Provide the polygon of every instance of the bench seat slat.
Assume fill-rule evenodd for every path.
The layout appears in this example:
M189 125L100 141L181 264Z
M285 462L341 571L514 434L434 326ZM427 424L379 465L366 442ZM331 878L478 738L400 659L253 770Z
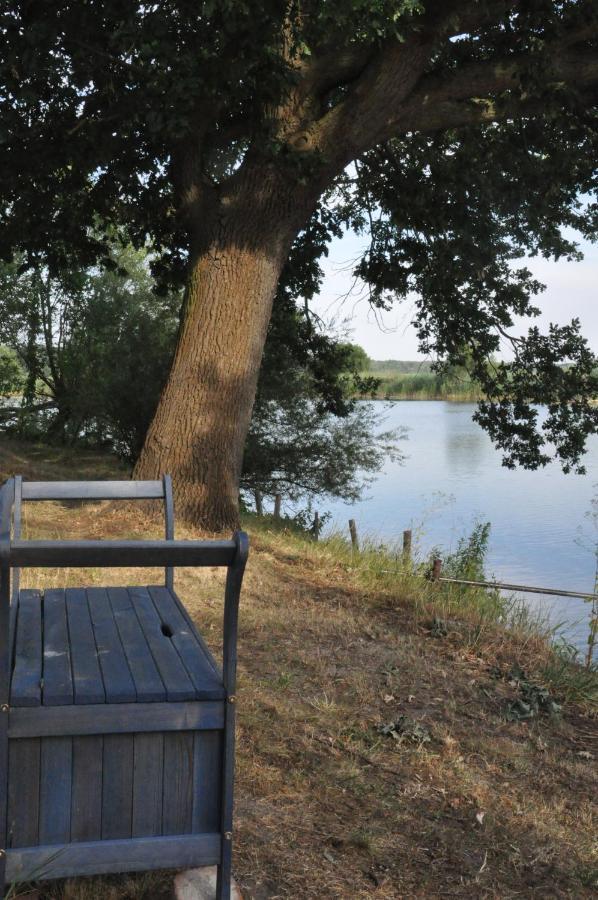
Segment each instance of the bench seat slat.
M147 642L134 610L127 588L108 588L108 595L113 613L134 682L138 702L158 702L167 700L167 693Z
M219 675L210 657L205 652L198 652L198 638L192 625L183 614L178 598L165 587L159 586L150 586L149 591L155 606L163 622L172 628L172 641L191 679L198 690L213 681L219 681Z
M41 607L42 601L41 592L34 590L21 590L18 602L15 652L11 691L11 705L16 706L39 706L41 702L42 651L42 616Z
M11 696L13 706L53 706L152 703L223 700L225 693L221 673L176 595L164 588L151 587L48 589L45 594L35 591L20 591L16 641L16 663L12 676Z
M159 672L166 689L168 701L182 701L196 699L196 690L175 648L168 637L162 632L162 623L148 590L143 587L131 587L129 591L132 603Z
M106 696L106 702L111 703L127 703L136 701L137 695L115 621L107 590L102 588L90 588L86 591Z
M65 590L60 589L45 590L43 601L43 703L47 706L69 705L73 703L73 686L71 669L70 646L67 620Z
M71 641L71 652L74 686L74 703L79 704L96 704L105 702L105 693L97 653L97 649L86 593L84 589L68 588L66 592L66 601L69 630Z

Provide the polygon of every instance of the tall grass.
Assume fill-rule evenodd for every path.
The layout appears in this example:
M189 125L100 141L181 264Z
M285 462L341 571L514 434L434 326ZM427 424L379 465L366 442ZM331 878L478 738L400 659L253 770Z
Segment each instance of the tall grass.
M453 377L440 375L432 372L422 372L413 374L396 372L382 374L380 387L373 397L379 399L414 400L439 400L474 401L480 399L482 395L478 385L465 377Z
M541 611L528 605L520 596L490 589L431 581L433 558L443 558L443 576L473 580L491 580L491 575L484 570L490 529L489 523L477 523L470 534L462 537L453 553L445 553L439 547L424 555L416 551L407 559L400 543L382 542L370 536L360 536L359 550L355 550L345 533L333 532L317 541L294 520L269 516L260 517L247 512L245 526L255 535L266 534L275 545L290 542L299 553L324 572L328 568L338 576L341 571L370 598L377 598L386 605L399 605L410 610L419 623L437 636L458 635L460 643L473 653L484 647L500 654L500 647L515 645L528 655L538 657L538 670L548 685L564 699L594 705L598 700L598 667L594 665L586 669L576 649L569 645Z

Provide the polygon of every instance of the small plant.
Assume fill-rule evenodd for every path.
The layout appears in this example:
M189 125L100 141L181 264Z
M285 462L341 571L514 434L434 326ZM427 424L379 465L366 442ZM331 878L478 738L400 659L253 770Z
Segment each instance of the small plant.
M421 746L432 741L432 736L428 729L420 723L404 715L400 715L396 721L385 724L379 725L377 729L382 736L391 737L400 744L408 742Z
M496 677L503 678L512 686L516 688L519 694L514 700L508 703L505 714L508 721L522 721L538 717L542 714L557 715L561 710L561 706L556 701L546 686L530 679L519 666L515 665L504 674L498 668L494 673Z
M487 552L491 527L490 522L476 522L470 535L461 537L458 542L457 549L443 561L443 572L449 577L460 578L468 580L485 580L484 564Z

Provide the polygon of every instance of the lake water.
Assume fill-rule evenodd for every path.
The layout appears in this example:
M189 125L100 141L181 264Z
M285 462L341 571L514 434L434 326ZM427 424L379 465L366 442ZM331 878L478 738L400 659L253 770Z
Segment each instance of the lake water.
M509 470L501 465L501 456L483 430L471 419L476 404L438 401L404 401L375 407L385 414L384 428L406 427L409 433L399 446L406 456L402 464L390 463L366 491L365 499L352 505L335 502L326 504L334 519L327 525L348 531L347 519L355 518L360 533L384 541L399 541L405 528L412 528L421 554L438 545L447 551L454 549L460 536L470 533L476 520L488 521L492 524L486 574L506 582L586 592L593 592L598 531L590 515L592 497L598 493L598 437L592 436L585 461L587 475L565 475L556 464L537 471ZM586 646L590 606L582 600L527 594L529 603L545 611L553 623L564 622L566 637L583 651Z

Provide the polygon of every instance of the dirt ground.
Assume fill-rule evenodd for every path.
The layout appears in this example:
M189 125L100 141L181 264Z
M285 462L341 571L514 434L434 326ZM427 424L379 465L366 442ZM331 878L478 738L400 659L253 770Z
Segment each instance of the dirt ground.
M520 898L595 897L598 889L598 830L596 820L598 721L593 706L552 698L563 706L523 721L511 714L527 683L544 688L538 678L548 650L537 641L488 630L481 635L457 621L440 630L398 590L366 588L328 549L255 523L250 530L252 549L242 598L239 643L238 728L234 870L248 900L283 898ZM160 526L142 510L105 504L76 507L57 504L32 504L27 511L25 537L133 537L159 533ZM0 478L18 471L29 477L114 477L114 463L99 455L52 452L4 441L0 446ZM167 876L73 880L41 888L41 896L77 900L168 897L171 881ZM222 610L221 573L188 570L177 573L176 588L216 653L219 647ZM48 571L27 573L24 583L60 586L79 583L152 583L150 571ZM177 529L177 537L192 536L189 529Z

